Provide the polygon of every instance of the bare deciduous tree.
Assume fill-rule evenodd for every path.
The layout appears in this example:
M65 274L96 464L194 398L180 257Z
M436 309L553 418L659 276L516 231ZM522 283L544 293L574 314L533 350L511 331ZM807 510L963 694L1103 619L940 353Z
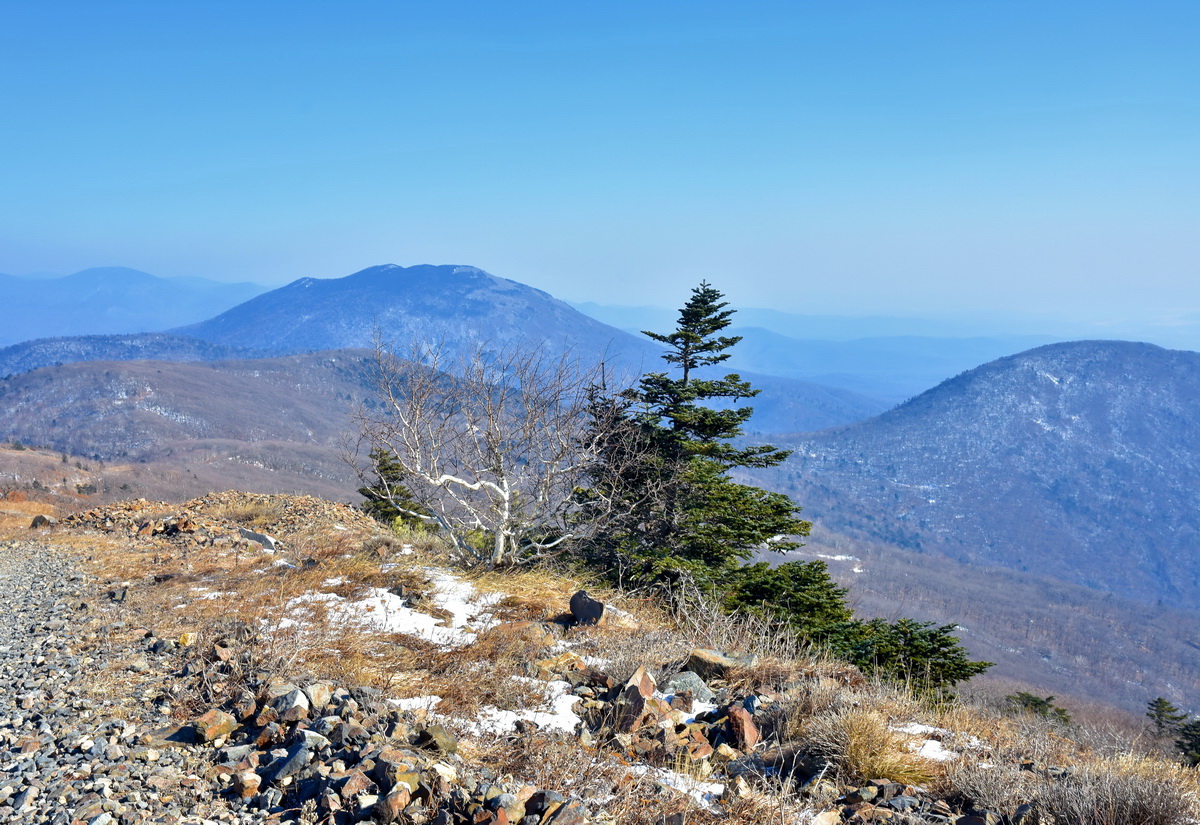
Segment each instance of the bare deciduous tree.
M440 525L460 553L496 566L544 557L561 551L594 527L595 502L582 506L578 494L607 438L604 416L591 414L590 401L605 379L603 366L590 367L567 355L554 357L534 345L507 345L498 353L480 345L465 355L447 356L442 348L415 344L403 358L377 340L375 348L376 406L357 408L358 451L389 458L402 472L379 475L384 485L400 481L408 490L381 491L398 505L415 500L420 509L407 512Z

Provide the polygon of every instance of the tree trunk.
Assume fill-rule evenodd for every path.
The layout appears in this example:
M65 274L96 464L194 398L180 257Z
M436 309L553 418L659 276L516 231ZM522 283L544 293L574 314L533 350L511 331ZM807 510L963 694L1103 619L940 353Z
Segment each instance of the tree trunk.
M494 532L494 547L490 563L493 568L499 566L504 558L506 547L506 537L504 531L497 528Z

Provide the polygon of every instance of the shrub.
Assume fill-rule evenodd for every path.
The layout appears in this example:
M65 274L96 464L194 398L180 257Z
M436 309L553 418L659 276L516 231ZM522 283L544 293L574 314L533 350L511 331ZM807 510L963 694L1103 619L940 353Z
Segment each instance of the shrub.
M1063 725L1069 725L1071 721L1070 715L1064 708L1053 704L1054 696L1048 696L1044 698L1023 691L1005 697L1006 702L1013 708L1025 712L1052 719Z
M1077 769L1069 778L1046 784L1036 797L1035 806L1041 817L1063 825L1180 825L1196 820L1195 773L1159 761L1127 758L1089 764Z
M842 781L856 782L882 778L907 784L925 784L931 779L934 765L906 749L906 738L891 728L887 715L875 708L846 706L812 717L801 726L798 744L805 754L826 760Z

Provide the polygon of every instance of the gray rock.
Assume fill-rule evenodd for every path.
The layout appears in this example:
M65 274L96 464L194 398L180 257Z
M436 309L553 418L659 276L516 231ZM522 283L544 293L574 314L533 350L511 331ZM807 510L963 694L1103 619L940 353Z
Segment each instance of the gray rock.
M713 702L716 696L701 677L693 671L688 670L676 674L666 681L662 687L664 693L672 694L690 691L695 700L706 703Z
M278 549L278 541L269 535L250 530L244 527L239 527L239 533L241 537L258 543L262 545L264 549L270 552L276 552Z

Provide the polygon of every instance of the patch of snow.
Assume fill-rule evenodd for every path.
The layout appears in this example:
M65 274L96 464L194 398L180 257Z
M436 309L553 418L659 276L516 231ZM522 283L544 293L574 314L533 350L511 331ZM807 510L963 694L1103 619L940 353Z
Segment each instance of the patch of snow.
M451 614L451 619L447 620L408 607L403 598L385 589L372 587L364 598L350 602L332 593L311 593L289 601L288 608L294 608L313 601L330 603L331 618L354 624L378 632L412 635L446 648L458 647L471 642L475 633L498 623L485 611L502 598L499 594L478 595L471 584L445 571L427 570L433 589L428 598L438 607ZM343 583L339 578L325 581L326 586L337 586Z
M414 710L418 709L433 710L442 700L440 696L433 695L400 699L394 699L388 700L391 704L402 710Z
M897 732L912 735L923 735L927 736L933 734L945 735L949 733L947 729L916 723L910 723L905 725L893 726L891 729Z
M817 553L812 553L811 555L817 558L825 559L835 561L859 561L859 559L851 555L840 554L836 555L832 555Z
M941 762L950 761L957 758L960 754L945 747L941 739L948 736L955 736L952 732L946 729L918 723L911 723L903 725L892 726L891 730L913 736L928 737L920 741L911 742L908 746L909 750L924 758ZM983 743L975 737L966 737L964 745L969 748L978 749L983 747Z
M487 706L482 708L472 727L480 731L502 734L515 732L516 723L522 720L531 722L543 729L555 730L570 734L576 731L582 720L575 712L574 706L582 697L569 693L571 686L568 682L557 680L546 684L544 697L546 702L542 709L514 711Z
M711 810L715 808L717 802L724 792L726 786L722 783L700 780L694 777L666 769L642 765L630 766L629 771L636 775L645 776L690 796L699 804Z
M934 761L944 762L953 760L957 758L958 754L945 748L941 742L937 740L931 739L922 742L914 747L910 746L918 756Z

